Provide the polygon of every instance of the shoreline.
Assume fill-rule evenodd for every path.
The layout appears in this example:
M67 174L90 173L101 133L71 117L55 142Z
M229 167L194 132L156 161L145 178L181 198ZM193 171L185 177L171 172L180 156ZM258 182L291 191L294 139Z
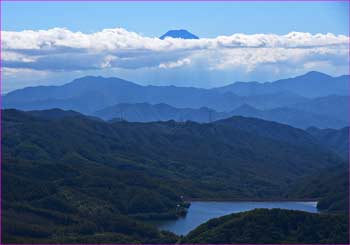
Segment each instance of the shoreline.
M318 202L318 199L307 198L301 199L294 198L292 199L270 199L264 198L266 199L252 198L189 198L184 200L187 202L198 202L202 201L209 202Z

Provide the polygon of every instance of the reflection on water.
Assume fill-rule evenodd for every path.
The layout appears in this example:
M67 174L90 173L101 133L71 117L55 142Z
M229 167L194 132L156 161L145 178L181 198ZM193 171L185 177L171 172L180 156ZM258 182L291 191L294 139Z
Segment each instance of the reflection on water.
M175 220L160 221L156 221L156 225L159 229L171 231L179 235L185 235L196 227L210 219L233 213L235 213L252 210L258 208L279 208L293 210L298 210L310 212L318 212L316 206L318 202L249 202L225 202L203 201L196 201L191 203L191 205L186 216L182 218Z

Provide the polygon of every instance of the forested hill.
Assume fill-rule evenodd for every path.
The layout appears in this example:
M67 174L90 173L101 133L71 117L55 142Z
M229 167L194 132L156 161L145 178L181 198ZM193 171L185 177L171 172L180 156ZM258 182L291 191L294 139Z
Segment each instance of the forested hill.
M307 212L276 209L269 210L267 209L256 209L256 210L235 214L225 216L211 220L201 225L181 240L182 243L193 244L221 244L262 243L270 244L291 243L293 244L308 243L321 244L319 243L332 244L337 243L344 244L348 244L348 217L344 215L318 214L307 213Z
M107 123L82 116L70 116L71 112L65 117L57 119L39 117L14 110L4 110L3 114L4 140L4 157L21 158L28 160L65 161L71 162L78 158L114 167L150 171L154 175L167 176L171 179L188 180L188 185L194 188L197 184L191 184L195 178L197 182L207 183L209 189L216 190L215 195L222 195L242 197L265 197L281 195L285 187L299 177L316 172L321 168L334 165L343 161L337 156L313 144L309 134L304 131L288 126L261 120L236 117L215 123L201 124L192 122L178 123L173 121L149 123L133 123L123 122ZM184 195L201 196L203 191L187 191ZM248 123L254 130L241 128ZM254 187L257 193L250 192Z
M341 129L320 129L313 127L307 129L308 134L309 133L315 138L323 145L327 147L337 153L345 159L348 160L349 154L349 127L345 127Z
M335 213L344 213L349 212L349 166L346 164L340 164L342 165L333 166L322 170L318 173L301 179L290 191L290 197L306 197L315 198L319 200L318 204L318 208L323 211Z
M245 118L235 117L224 123L214 123L202 124L192 122L180 123L174 121L147 123L137 123L121 122L109 123L82 115L78 113L61 111L53 116L52 111L30 112L23 112L15 110L2 110L2 127L3 219L3 236L6 242L16 243L30 240L34 242L90 242L169 243L174 241L173 234L163 233L135 219L166 218L182 215L186 209L186 204L182 198L241 198L268 199L285 198L287 189L301 178L318 172L323 168L345 163L341 158L312 142L309 134L304 131L287 126L260 120L249 119L250 123L255 125L256 130L249 132L237 126L245 122ZM281 140L276 134L293 136L289 140ZM262 134L261 131L274 132L273 134ZM302 147L303 141L308 146Z

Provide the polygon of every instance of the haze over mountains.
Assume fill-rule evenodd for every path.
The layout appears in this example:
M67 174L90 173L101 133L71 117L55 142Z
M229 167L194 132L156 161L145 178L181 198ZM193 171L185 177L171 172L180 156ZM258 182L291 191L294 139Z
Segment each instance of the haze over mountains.
M296 109L285 107L267 110L260 110L246 104L244 104L232 111L228 112L218 112L206 107L202 107L198 109L186 108L176 108L163 103L159 104L137 103L133 104L127 103L121 103L95 112L93 115L106 120L124 120L132 122L143 122L162 121L173 120L181 122L186 121L209 122L230 117L235 115L239 115L247 117L253 117L282 123L305 129L309 127L314 126L321 128L341 128L347 126L345 114L339 114L344 115L343 119L320 113L314 113Z
M272 82L258 83L260 82L237 82L227 86L222 87L217 89L223 92L233 92L238 95L244 96L278 93L285 91L309 98L322 97L328 95L348 95L348 88L349 76L345 75L337 77L333 77L323 73L314 71L312 71L303 75L292 78L283 79Z
M338 242L347 241L348 227L344 217L348 210L348 169L346 163L348 159L348 76L333 77L320 73L312 72L301 76L269 83L236 83L225 87L209 89L168 86L143 86L117 78L83 77L61 86L43 86L26 88L9 93L3 97L4 108L3 113L2 121L3 177L6 188L4 192L4 233L8 242L17 243L51 243L119 243L246 242L259 241L249 233L256 234L256 230L268 234L261 241L279 242L283 241ZM184 237L158 230L146 221L157 219L175 219L187 213L188 201L194 198L211 199L235 199L274 200L311 199L319 201L318 208L329 214L312 214L282 210L254 210L243 214L231 215L209 221ZM307 225L298 221L298 227L291 226L281 229L280 223L295 224L295 219L308 219ZM234 237L227 238L227 234L234 234L240 226L254 227ZM265 219L271 219L270 226L264 226ZM328 90L319 89L324 83Z
M36 110L56 108L67 110L74 110L89 115L99 116L104 119L122 118L123 120L144 122L162 120L167 120L208 122L236 115L261 118L288 124L302 128L307 128L313 126L321 128L340 128L348 125L348 84L349 76L332 77L319 72L310 72L301 76L266 83L250 82L237 82L224 87L209 89L186 87L164 86L142 86L119 78L87 77L80 78L61 86L46 86L30 87L10 92L3 97L3 108L14 108L24 110Z

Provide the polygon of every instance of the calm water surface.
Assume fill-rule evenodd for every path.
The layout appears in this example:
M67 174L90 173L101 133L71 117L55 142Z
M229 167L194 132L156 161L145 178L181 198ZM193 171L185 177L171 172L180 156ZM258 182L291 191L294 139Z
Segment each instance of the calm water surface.
M167 230L175 233L179 235L185 235L196 227L210 219L233 213L235 213L252 210L258 208L279 208L293 210L298 210L310 212L314 213L318 212L316 206L318 202L225 202L203 201L196 201L191 203L191 205L186 216L182 218L176 220L158 221L155 223L158 228L162 230Z

